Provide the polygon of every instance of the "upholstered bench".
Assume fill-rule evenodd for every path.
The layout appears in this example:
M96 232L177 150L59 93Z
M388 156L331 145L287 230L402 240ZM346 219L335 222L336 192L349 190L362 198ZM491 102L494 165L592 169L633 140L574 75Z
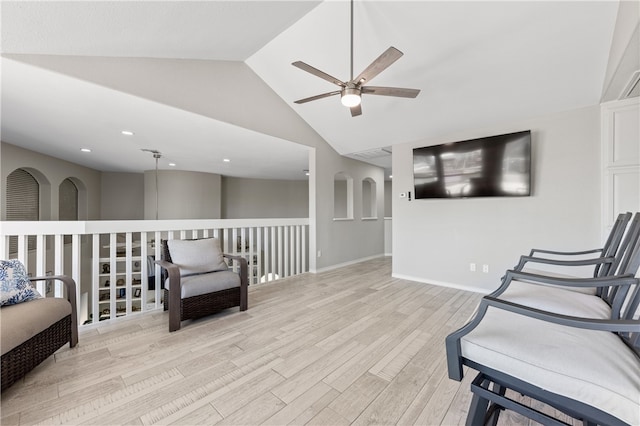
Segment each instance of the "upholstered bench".
M72 278L65 276L48 276L28 279L29 281L50 280L58 280L64 282L66 298L41 298L36 292L34 298L28 298L24 301L16 303L3 305L0 309L1 386L3 391L17 381L68 342L72 348L78 343L75 283ZM3 304L8 297L6 286L8 279L1 277L3 292ZM4 266L10 261L2 261Z

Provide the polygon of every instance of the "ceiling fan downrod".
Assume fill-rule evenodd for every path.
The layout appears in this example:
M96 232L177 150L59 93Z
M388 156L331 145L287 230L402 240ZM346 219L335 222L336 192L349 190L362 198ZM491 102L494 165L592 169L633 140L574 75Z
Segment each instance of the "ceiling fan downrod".
M353 69L353 63L354 55L353 56L354 47L354 0L351 0L350 3L350 58L350 81L352 81L354 77Z

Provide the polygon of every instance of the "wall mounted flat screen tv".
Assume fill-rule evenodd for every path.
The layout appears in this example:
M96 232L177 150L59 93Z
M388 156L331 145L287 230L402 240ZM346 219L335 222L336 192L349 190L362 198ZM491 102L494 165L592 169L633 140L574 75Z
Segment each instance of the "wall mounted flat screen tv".
M414 173L414 193L416 199L435 198L502 197L529 196L531 192L531 130L519 132L413 149Z

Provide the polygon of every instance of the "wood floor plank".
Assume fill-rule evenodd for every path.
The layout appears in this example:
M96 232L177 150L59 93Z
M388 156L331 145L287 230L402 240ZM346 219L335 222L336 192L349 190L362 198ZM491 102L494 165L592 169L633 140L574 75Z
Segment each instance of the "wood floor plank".
M424 371L414 366L409 365L398 374L370 405L366 407L360 415L352 424L357 425L384 424L396 424L408 406L413 401L423 385L425 379L425 375ZM424 424L434 424L426 422Z
M265 421L264 424L271 425L286 425L292 422L299 416L315 403L323 398L324 396L332 391L331 387L322 382L318 382L292 400L281 410Z
M388 385L388 381L370 373L366 372L359 377L356 381L342 392L329 406L333 411L349 422L353 422L362 412Z
M211 404L207 404L194 411L183 417L182 417L173 424L178 425L209 425L218 424L223 418L215 409Z
M222 425L255 425L264 423L269 418L284 408L286 404L270 392L266 392L252 401L251 401L250 405L239 409L229 416L215 424Z

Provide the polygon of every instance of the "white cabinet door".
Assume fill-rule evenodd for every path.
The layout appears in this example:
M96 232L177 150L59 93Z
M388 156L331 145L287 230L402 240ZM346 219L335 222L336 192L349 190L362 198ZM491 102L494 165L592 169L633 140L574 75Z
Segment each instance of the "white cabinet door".
M640 98L634 98L625 100L609 102L602 105L601 109L602 129L602 169L603 235L607 235L618 213L629 211L634 212L640 211Z

